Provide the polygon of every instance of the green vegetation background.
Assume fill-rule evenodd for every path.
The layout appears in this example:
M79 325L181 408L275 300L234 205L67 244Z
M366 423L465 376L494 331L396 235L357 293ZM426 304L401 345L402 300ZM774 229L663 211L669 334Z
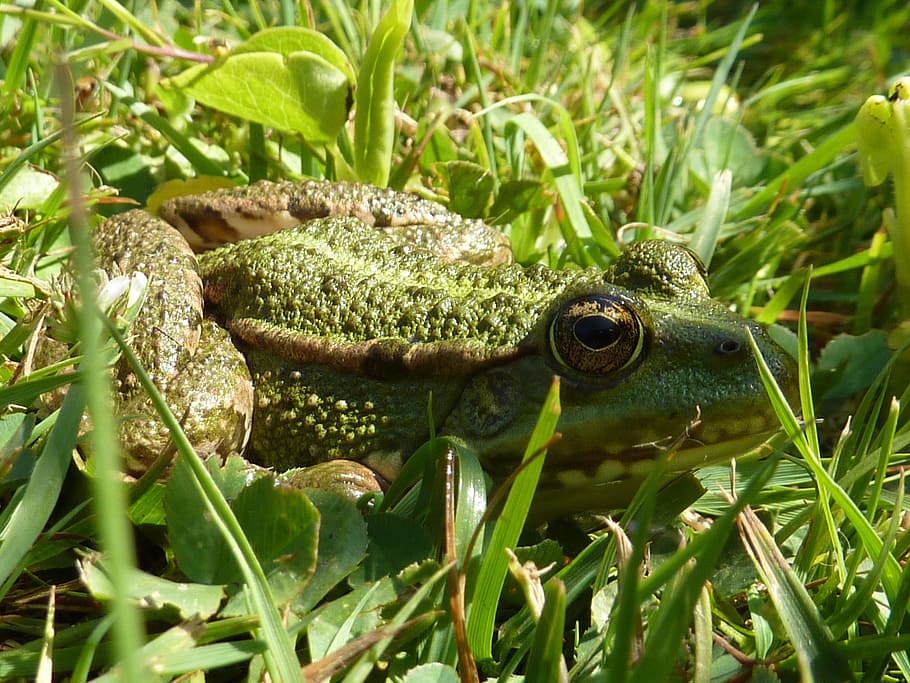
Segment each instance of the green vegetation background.
M594 3L372 2L133 3L41 1L0 5L0 206L2 405L0 420L0 680L172 680L305 679L435 681L523 678L530 681L910 680L910 576L902 474L908 444L906 361L900 357L902 306L893 261L908 258L888 239L882 212L896 204L901 183L866 188L857 158L855 118L864 101L910 72L910 9L903 2L763 2ZM118 483L114 450L96 441L97 457L87 464L73 451L86 401L103 440L105 365L116 350L90 311L76 315L59 274L73 269L91 287L80 231L100 216L145 202L164 181L212 176L242 184L262 178L355 178L415 191L506 228L519 261L562 267L607 264L624 242L649 236L681 238L709 263L712 292L743 313L770 324L801 359L801 422L779 401L784 432L771 459L737 464L735 505L725 498L729 467L697 473L708 492L691 509L692 481L659 496L649 484L613 528L556 527L518 537L524 518L494 527L472 545L486 493L474 453L455 452L462 478L453 526L442 525L447 501L429 485L366 516L333 498L246 484L235 469L207 470L191 456L183 456L168 483ZM71 361L42 371L31 356L35 340L45 335L79 344ZM501 591L507 545L543 569L543 602L532 600L536 578L518 570ZM191 531L199 559L224 558L218 570L193 564L179 549ZM41 395L77 380L54 412L36 410ZM545 410L530 450L552 432L553 413ZM530 497L534 473L529 467L513 490ZM216 80L195 81L208 62L220 59ZM312 33L268 33L277 26L306 26ZM433 461L440 449L427 448L414 462ZM242 44L248 58L230 61Z

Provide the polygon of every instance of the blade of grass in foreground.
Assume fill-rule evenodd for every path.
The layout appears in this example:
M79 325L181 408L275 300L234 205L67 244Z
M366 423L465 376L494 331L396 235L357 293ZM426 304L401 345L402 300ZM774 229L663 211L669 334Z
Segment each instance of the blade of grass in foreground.
M379 23L367 49L359 74L356 94L354 161L355 171L359 180L383 187L388 183L395 129L394 72L395 61L411 23L413 8L413 0L394 0Z
M704 588L716 570L740 511L765 486L775 463L770 460L752 480L740 498L733 502L723 515L714 520L709 529L700 534L685 548L678 552L678 556L690 556L694 562L676 565L672 573L665 571L659 576L652 575L640 582L634 602L637 606L644 603L656 590L659 583L668 583L656 614L651 616L642 657L629 677L631 683L647 683L666 680L671 676L681 642L690 626L695 608ZM625 673L618 668L630 657L630 650L623 653L625 659L613 658L615 673L611 680L625 680ZM678 563L679 559L675 557L665 564Z
M56 505L71 458L71 447L75 441L85 405L85 389L80 383L70 387L53 427L20 500L7 525L2 531L2 542L0 546L0 586L13 575L43 529Z
M80 366L84 371L85 402L93 427L90 437L95 471L92 480L93 503L96 513L96 525L103 549L110 562L113 597L109 609L114 616L113 639L116 657L126 679L137 682L151 679L151 670L143 667L138 655L144 639L143 617L128 593L129 571L136 563L134 541L128 519L126 489L120 473L121 453L110 397L110 382L102 319L106 317L100 308L94 273L95 266L85 205L82 170L79 165L78 142L74 125L75 107L69 67L60 63L55 70L55 81L62 100L63 142L68 195L72 203L69 219L69 235L74 248L72 259L81 306L77 307L78 336L84 354ZM75 446L75 438L67 453Z
M793 643L804 679L826 681L853 681L853 675L842 653L837 649L831 633L799 578L786 561L769 532L749 510L740 520L741 531L746 547L769 590L770 596ZM855 529L865 553L881 562L882 585L892 606L898 605L901 579L900 568L894 556L885 550L883 539L855 503L822 464L816 435L804 432L750 335L750 341L762 379L781 424L814 475L826 519L833 525L833 517L827 503L829 499L842 508L843 513ZM800 392L803 405L810 405L807 418L812 420L810 387L807 380L805 302L804 296L800 318ZM830 530L832 549L841 563L843 555L837 536L846 532L842 524Z
M495 622L495 616L507 572L509 559L505 549L514 547L524 526L546 456L542 454L554 432L560 414L559 391L559 379L555 378L525 452L521 472L516 476L501 514L494 527L493 533L475 582L469 580L468 595L468 642L477 660L482 661L492 659L492 638Z
M803 679L828 682L851 681L855 679L847 661L836 645L831 634L802 582L789 565L766 528L750 508L746 507L740 514L738 522L745 547L768 590L770 597L791 640L798 660Z
M786 433L798 450L812 473L818 487L820 496L825 495L842 508L844 515L854 527L862 543L864 551L871 557L880 556L883 543L878 531L872 525L846 491L839 485L822 465L819 451L813 451L799 421L788 404L780 388L776 383L754 340L750 334L750 343L758 363L760 374L771 399L778 418ZM900 567L893 555L889 553L886 558L882 584L892 605L898 592L900 580ZM843 533L838 526L837 533Z
M563 634L565 624L566 596L565 586L559 579L548 581L545 590L545 603L534 636L529 655L525 682L530 683L549 683L555 681L566 681L562 654Z
M178 453L192 469L199 494L205 503L211 519L218 527L228 544L242 572L250 595L253 608L260 620L262 636L268 647L264 657L272 679L289 682L302 679L293 641L283 626L263 570L236 517L213 480L208 470L195 452L170 409L133 352L111 322L107 320L108 330L115 339L171 435Z
M580 171L575 169L559 144L544 125L533 114L521 113L508 120L507 129L514 126L523 130L534 143L544 162L553 175L555 185L567 219L561 227L565 241L576 262L582 265L591 265L589 255L582 247L580 240L590 238L592 234L586 215L582 208L584 201Z

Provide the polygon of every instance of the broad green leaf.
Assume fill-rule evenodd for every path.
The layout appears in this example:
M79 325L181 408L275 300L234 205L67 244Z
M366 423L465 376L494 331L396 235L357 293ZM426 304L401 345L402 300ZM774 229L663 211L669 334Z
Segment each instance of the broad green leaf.
M196 487L194 475L184 457L178 457L170 476L164 498L164 505L168 529L168 536L179 568L187 578L194 582L208 584L219 584L235 578L239 572L236 561L222 533L215 524L208 523L209 512Z
M472 544L474 533L483 523L488 501L488 486L484 470L476 453L456 441L454 445L457 461L457 481L455 507L454 542L457 560L464 566L469 566L482 556L483 548L478 544ZM470 558L465 555L470 550L472 554Z
M134 525L141 526L145 525L162 526L166 524L165 512L163 503L166 489L164 485L157 483L136 495L137 488L131 489L131 497L132 501L129 510L129 518Z
M231 508L268 576L274 599L280 604L290 601L303 589L315 569L319 514L303 493L288 486L276 486L270 477L260 477L240 492ZM196 582L221 584L239 581L242 576L227 544L215 525L203 523L207 516L190 480L188 470L179 459L167 487L165 502L169 536L179 566L186 576ZM184 523L188 519L199 520L193 524Z
M415 520L388 511L368 515L367 522L370 544L370 552L364 563L363 571L368 580L396 574L410 564L431 558L434 550L432 535Z
M509 180L501 184L488 214L488 222L495 224L503 224L512 222L520 214L531 211L544 209L549 202L539 181L530 180Z
M305 28L282 28L262 32L210 65L199 65L163 82L164 86L183 89L200 102L230 114L271 127L300 134L310 143L328 143L334 141L347 118L353 81L350 68L338 49L320 34Z
M304 588L315 570L319 530L319 513L303 492L286 485L278 485L269 477L260 477L242 491L231 506L266 573L276 604L283 605L294 599Z
M19 210L40 207L53 190L58 186L59 182L55 176L48 172L30 165L26 165L20 168L0 190L0 212L6 214L15 209Z
M134 569L130 578L131 597L144 608L156 610L171 607L178 611L182 619L189 619L195 617L206 619L216 613L225 595L221 586L175 582ZM110 599L112 595L112 587L101 555L94 555L80 562L81 578L95 598Z
M313 575L294 604L295 609L306 611L310 610L337 585L353 572L363 560L366 553L368 538L363 515L350 500L332 492L308 489L307 496L319 513L320 519L316 565Z
M402 679L402 683L459 683L460 679L456 670L449 666L441 663L432 663L418 666L410 670L406 676Z
M215 484L227 501L234 501L250 483L253 478L261 474L261 470L239 455L231 455L222 465L213 460L209 460L206 464Z
M759 151L751 134L741 126L724 118L712 117L707 121L701 146L691 151L690 158L691 167L701 178L706 185L713 177L726 170L732 173L732 186L737 187L750 186L758 180L766 162L765 154Z
M484 168L476 164L465 161L452 161L441 166L448 178L449 208L462 216L470 218L482 218L485 214L486 207L494 190L494 180L492 175Z
M828 400L842 400L855 395L871 385L877 374L885 367L892 355L887 343L887 334L881 330L872 330L860 336L842 334L837 336L827 343L819 356L813 376L813 394Z
M232 55L253 52L272 52L284 55L307 52L318 56L345 74L349 82L353 84L355 80L354 70L343 51L323 33L302 27L276 27L258 32L232 50Z

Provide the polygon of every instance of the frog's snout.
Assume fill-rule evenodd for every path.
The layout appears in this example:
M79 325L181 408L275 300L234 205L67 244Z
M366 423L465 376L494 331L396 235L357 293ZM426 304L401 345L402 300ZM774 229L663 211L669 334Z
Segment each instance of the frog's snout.
M798 408L799 404L798 375L797 362L783 349L775 344L773 351L761 348L763 357L771 373L791 407Z

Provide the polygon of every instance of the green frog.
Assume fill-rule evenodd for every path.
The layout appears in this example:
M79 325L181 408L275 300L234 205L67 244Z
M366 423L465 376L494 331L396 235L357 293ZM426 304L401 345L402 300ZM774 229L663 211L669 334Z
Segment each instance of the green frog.
M595 269L562 270L513 264L505 236L480 221L464 219L423 198L364 185L313 181L258 184L170 200L158 212L168 221L137 210L106 220L96 230L96 249L103 268L115 272L143 271L150 279L146 302L132 334L133 343L199 451L224 457L237 452L278 471L305 466L303 483L341 487L354 496L383 487L431 432L458 437L479 454L489 474L501 479L517 466L554 376L560 376L562 414L557 428L562 437L550 446L538 499L555 513L615 507L627 502L663 448L674 447L668 474L678 474L746 452L775 432L776 422L747 339L750 333L786 395L795 396L795 363L761 327L738 316L710 297L704 267L690 250L666 240L633 243L606 272ZM129 469L140 473L159 452L166 435L149 412L130 372L118 373L123 426ZM201 249L229 243L196 256L190 246Z

